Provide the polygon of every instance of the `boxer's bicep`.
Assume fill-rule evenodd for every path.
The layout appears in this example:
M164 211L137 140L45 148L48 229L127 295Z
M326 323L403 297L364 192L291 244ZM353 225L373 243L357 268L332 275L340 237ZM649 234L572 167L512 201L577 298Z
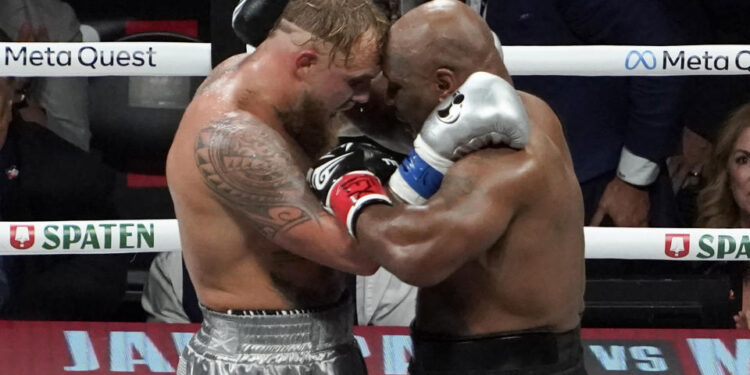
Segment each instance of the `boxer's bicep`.
M442 234L443 238L439 242L444 244L444 249L434 251L446 274L450 274L467 262L475 259L492 247L497 240L502 237L516 211L516 204L510 195L503 193L502 188L497 186L498 178L486 176L493 173L487 170L459 170L449 172L437 194L428 203L428 208L432 214L440 218L442 227L449 228Z
M218 120L201 131L195 146L196 162L205 183L229 209L240 214L248 224L270 240L286 250L319 263L347 271L364 273L360 266L369 269L373 264L365 257L354 250L351 238L322 207L307 186L305 178L285 141L278 133L262 124L256 124L246 119L232 119Z
M498 177L487 178L487 174L495 174L489 167L497 167L496 162L479 160L468 161L476 156L472 155L466 157L449 170L438 192L430 198L425 205L418 206L400 205L394 206L376 205L363 211L358 221L357 232L360 248L368 253L385 268L407 283L422 287L429 287L442 281L468 262L475 259L489 249L504 233L516 209L515 203L507 195L497 193L503 189L496 185L504 180Z

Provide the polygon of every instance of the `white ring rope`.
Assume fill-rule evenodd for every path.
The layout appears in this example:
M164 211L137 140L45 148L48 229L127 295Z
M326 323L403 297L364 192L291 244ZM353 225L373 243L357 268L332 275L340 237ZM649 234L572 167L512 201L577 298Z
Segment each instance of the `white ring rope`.
M750 45L687 45L681 46L503 46L507 68L512 75L628 76L719 75L750 74ZM97 43L0 43L0 76L205 76L211 71L211 43L135 42L101 42Z
M173 219L156 220L80 221L0 222L0 255L106 254L181 251L177 221ZM584 227L586 259L687 260L750 261L750 230L742 229L660 228ZM539 246L555 248L556 243L540 243ZM213 233L204 233L209 237Z

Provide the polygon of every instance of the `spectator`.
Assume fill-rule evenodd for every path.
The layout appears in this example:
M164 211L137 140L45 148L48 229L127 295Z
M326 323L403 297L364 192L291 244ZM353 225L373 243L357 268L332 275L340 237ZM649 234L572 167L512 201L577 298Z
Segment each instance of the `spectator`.
M675 194L680 221L680 226L690 226L695 220L696 210L695 199L704 181L702 170L703 171L705 163L709 160L712 149L711 142L696 132L688 125L683 128L682 140L680 146L680 152L668 159L669 174L672 180L672 187Z
M695 224L699 227L710 228L750 228L750 102L741 106L731 115L717 138L714 150L707 166L707 184L700 192L698 199L698 217ZM741 273L742 297L741 310L734 317L736 327L746 329L750 328L750 276L746 262Z
M676 146L680 129L678 119L682 109L684 78L664 77L599 77L543 76L522 77L513 75L516 88L537 95L548 102L559 116L566 130L577 176L584 194L587 225L644 226L674 226L676 217L669 179L663 162ZM486 20L506 45L669 45L682 43L684 38L658 1L642 0L628 2L601 0L500 0L489 4Z
M722 121L727 117L731 110L750 100L750 77L744 75L736 76L709 75L692 77L688 104L681 117L681 122L684 127L680 152L669 159L668 163L673 183L673 188L677 196L677 204L681 226L692 226L696 218L696 196L705 182L705 177L702 173L704 164L710 159L711 145L715 140ZM741 16L750 13L750 3L743 0L659 0L666 5L667 11L676 21L683 33L688 36L689 44L750 44L750 32Z
M21 42L82 42L79 22L72 8L66 3L59 0L3 0L0 4L0 28L8 35ZM87 107L88 103L88 79L84 77L49 77L36 79L29 94L46 110L47 128L68 142L85 151L89 150L91 134L89 124Z
M114 185L115 172L102 164L97 155L80 150L39 124L45 120L44 112L32 98L21 101L17 96L10 116L8 116L8 81L16 91L22 81L0 77L4 89L0 138L0 167L5 173L0 189L0 217L6 221L12 221L112 219L111 191ZM2 258L10 287L9 298L0 314L0 318L9 319L52 320L108 320L118 307L125 291L129 255L50 255L46 256L18 256ZM8 38L4 37L0 42L7 42Z
M151 264L148 277L144 285L144 289L141 298L141 304L147 315L147 322L181 323L201 322L198 320L192 322L186 311L183 300L184 288L194 288L189 280L183 278L182 252L165 252L157 255ZM194 309L198 309L197 303Z

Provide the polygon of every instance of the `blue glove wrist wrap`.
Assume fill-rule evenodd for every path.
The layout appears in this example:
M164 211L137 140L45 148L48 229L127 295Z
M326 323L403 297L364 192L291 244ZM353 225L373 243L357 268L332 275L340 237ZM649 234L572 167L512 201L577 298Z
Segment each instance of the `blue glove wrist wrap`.
M412 149L399 167L399 173L409 186L421 196L426 199L430 198L439 188L442 182L443 174L438 171L426 162Z

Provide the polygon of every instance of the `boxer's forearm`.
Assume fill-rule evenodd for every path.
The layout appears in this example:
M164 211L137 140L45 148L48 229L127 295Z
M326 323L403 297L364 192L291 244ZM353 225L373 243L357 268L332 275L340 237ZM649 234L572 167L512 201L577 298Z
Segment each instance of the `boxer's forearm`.
M336 221L334 217L325 213L316 221L312 221L296 226L283 235L273 241L277 243L283 248L295 254L324 265L341 271L361 275L370 275L377 271L379 265L367 254L358 249L356 242Z
M400 206L374 205L365 209L360 215L357 222L357 237L359 250L365 252L378 263L403 281L412 285L424 287L433 285L445 279L455 268L451 261L442 256L435 256L447 247L457 248L461 245L451 240L458 237L450 234L439 214L426 216L427 206Z

